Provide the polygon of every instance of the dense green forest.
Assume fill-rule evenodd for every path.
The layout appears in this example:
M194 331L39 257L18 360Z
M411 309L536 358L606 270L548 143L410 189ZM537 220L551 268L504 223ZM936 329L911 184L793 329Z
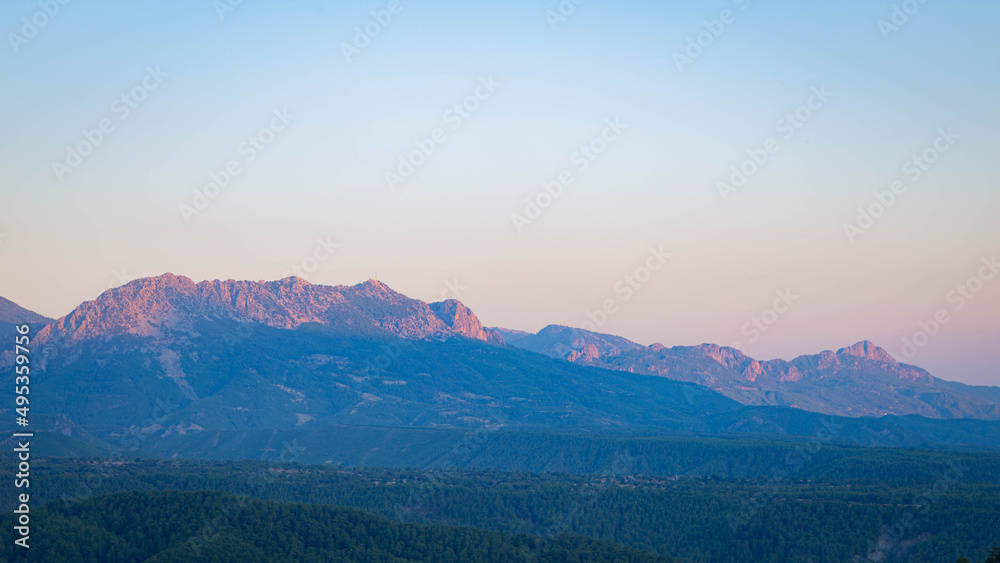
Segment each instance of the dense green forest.
M549 538L514 535L453 526L408 524L346 508L264 501L214 492L151 492L145 491L101 496L78 502L56 501L37 511L37 533L31 538L30 559L13 544L15 534L9 513L3 517L1 553L12 560L43 561L49 563L85 561L125 562L218 562L265 563L275 561L327 562L332 561L385 562L433 561L448 562L505 562L527 558L541 562L672 562L671 558L658 556L611 543L565 535Z
M977 562L980 563L1000 563L1000 547L996 547L991 550L989 555L984 562ZM957 560L957 563L972 563L971 559L964 557L962 557Z
M1000 452L864 447L837 442L788 438L655 436L632 436L568 433L345 426L294 432L288 440L279 432L265 428L239 431L239 446L252 442L253 448L268 454L257 459L354 466L417 467L427 469L459 469L588 474L619 473L667 476L716 476L728 478L769 478L783 470L790 479L907 483L934 481L950 461L967 467L963 481L1000 484ZM37 432L32 451L42 456L94 457L106 454L115 457L153 456L125 441L116 448L97 447L81 439L56 433ZM179 457L210 459L242 459L239 447L230 449L223 436L212 433L195 433L169 439L185 439L193 454ZM11 438L0 438L0 452L16 446Z
M989 546L1000 544L1000 486L972 470L974 465L938 457L938 452L926 452L925 482L827 478L817 480L777 479L728 479L717 477L654 477L631 474L578 475L458 471L429 471L248 462L128 459L113 460L52 458L35 461L36 504L62 497L74 502L117 491L210 490L268 500L351 507L400 522L465 526L511 534L529 534L545 537L575 534L694 562L798 561L835 562L876 559L930 563L951 562L962 556L984 559Z

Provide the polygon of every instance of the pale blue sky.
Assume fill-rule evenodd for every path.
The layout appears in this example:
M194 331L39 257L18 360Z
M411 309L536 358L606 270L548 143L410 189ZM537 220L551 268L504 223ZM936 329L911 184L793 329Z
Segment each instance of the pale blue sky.
M431 301L448 291L444 280L459 279L461 297L488 324L534 330L551 323L579 326L608 298L620 306L601 328L648 344L741 343L752 356L788 357L870 338L897 355L919 321L946 307L949 290L977 273L981 258L1000 251L997 184L1000 117L995 100L1000 76L999 4L985 1L926 2L887 40L878 28L899 1L731 2L678 3L586 1L553 29L545 17L559 2L400 2L403 10L348 64L341 48L389 2L246 1L220 20L210 0L158 2L69 2L15 52L10 37L41 9L38 3L17 0L0 6L0 76L0 174L0 294L47 315L60 316L118 279L171 272L195 278L277 278L313 253L317 237L338 240L340 249L307 277L315 283L354 284L374 274L407 295ZM1000 385L1000 280L990 282L911 360L946 378ZM869 230L851 245L842 228L898 177L910 187ZM769 136L781 147L736 195L723 202L716 185ZM209 207L186 223L177 209L233 158L242 171ZM439 127L448 137L396 192L388 190L384 174ZM520 234L510 218L564 169L575 181ZM116 127L77 168L58 181L51 165L105 118ZM741 327L768 308L775 291L788 286L803 297L753 344ZM624 303L614 284L644 263L650 245L667 247L673 258ZM909 182L901 166L949 127L960 137L917 182ZM735 20L681 73L672 57L727 8ZM808 101L811 88L824 86L834 95L788 140L774 129L779 119ZM600 135L608 118L629 126L585 172L570 160L579 147ZM295 117L251 163L238 148L282 107ZM149 66L168 74L123 121L111 104L142 82ZM490 76L500 84L456 130L444 114Z

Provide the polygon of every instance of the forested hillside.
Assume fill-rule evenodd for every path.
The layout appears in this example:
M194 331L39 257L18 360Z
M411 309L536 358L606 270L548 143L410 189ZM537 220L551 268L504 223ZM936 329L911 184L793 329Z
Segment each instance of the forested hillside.
M352 507L396 521L476 527L483 530L548 537L578 534L696 563L807 560L832 563L883 556L911 563L937 563L971 555L983 558L988 547L1000 543L1000 485L987 483L991 479L966 458L949 459L928 457L921 482L845 481L837 478L803 481L774 475L766 479L740 480L641 476L629 473L628 460L622 459L604 475L580 475L353 468L259 462L212 462L188 460L115 460L44 459L36 462L37 504L59 497L81 502L99 495L124 491L180 490L187 491L212 490L268 500Z
M266 563L276 561L318 562L341 561L406 563L411 561L470 562L506 562L528 557L536 561L571 561L672 562L671 558L658 556L605 542L570 536L544 538L506 534L451 526L406 524L347 508L262 501L213 492L127 492L75 502L57 501L38 511L30 560L13 544L12 515L5 515L0 552L11 560L28 560L52 563L84 561L168 563L173 562L215 562Z

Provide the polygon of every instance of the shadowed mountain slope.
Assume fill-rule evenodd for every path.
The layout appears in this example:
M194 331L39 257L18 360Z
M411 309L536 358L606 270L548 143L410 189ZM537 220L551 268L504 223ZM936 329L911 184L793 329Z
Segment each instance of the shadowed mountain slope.
M985 421L938 421L921 418L834 420L815 412L767 406L748 407L708 387L731 391L725 384L735 380L748 389L761 382L806 383L817 369L835 370L820 381L875 363L901 381L922 382L930 377L915 368L887 363L881 351L867 344L790 362L757 362L730 348L713 346L665 348L640 346L623 339L553 327L539 349L550 351L564 334L574 337L566 344L592 348L568 361L501 344L461 302L453 301L428 305L371 280L354 286L315 286L295 277L272 282L222 281L200 282L169 274L135 281L105 293L40 331L33 341L32 375L45 385L33 385L31 411L36 430L53 432L95 443L121 444L159 454L271 458L288 440L321 438L325 459L338 459L355 428L385 428L388 435L354 444L370 451L361 460L383 447L392 459L409 459L407 449L424 447L394 438L405 428L432 432L426 452L447 452L455 431L558 432L624 435L716 434L816 436L832 425L844 426L839 438L863 445L988 447L997 441L1000 423ZM9 355L0 358L0 368L13 386ZM687 370L690 382L672 380L675 369ZM650 362L644 373L635 368L639 361Z
M6 334L14 330L16 326L27 323L37 329L43 326L54 322L54 320L24 308L6 298L0 297L0 334Z

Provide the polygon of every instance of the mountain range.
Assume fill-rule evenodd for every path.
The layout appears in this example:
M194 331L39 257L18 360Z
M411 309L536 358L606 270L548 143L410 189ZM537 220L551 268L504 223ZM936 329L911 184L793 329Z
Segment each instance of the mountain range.
M754 360L733 349L708 344L692 347L643 346L622 338L553 325L535 334L487 327L457 299L429 304L406 296L373 279L354 286L321 286L294 277L276 281L195 281L168 273L111 289L41 329L33 338L32 416L35 427L96 444L127 443L155 454L266 458L278 455L281 442L308 436L329 462L346 443L367 445L363 459L379 450L427 458L450 451L456 430L554 432L626 435L696 434L815 436L835 426L837 439L862 445L995 447L1000 440L999 388L973 388L936 379L917 367L897 363L883 350L868 342L787 362ZM0 368L11 375L12 352L0 352Z
M919 367L898 362L885 350L866 340L838 350L800 356L792 360L758 360L747 356L737 349L713 344L667 347L660 344L645 346L622 338L559 325L549 325L535 334L497 328L508 344L582 365L656 376L703 385L744 404L782 406L847 417L897 415L917 415L935 418L973 418L994 420L1000 418L1000 388L968 385L936 378Z
M696 414L706 407L720 411L740 406L736 402L712 392L697 405L686 400L682 388L692 386L660 378L586 368L505 346L497 333L483 328L474 314L456 300L430 304L406 297L374 279L351 287L312 285L296 277L272 282L211 281L196 284L186 277L167 275L135 281L105 293L42 329L34 338L36 368L49 384L32 390L40 409L49 408L49 414L104 433L131 427L149 418L174 433L207 428L291 427L329 423L445 427L505 426L511 424L556 428L611 428L662 424ZM633 405L618 405L626 395L638 399Z

